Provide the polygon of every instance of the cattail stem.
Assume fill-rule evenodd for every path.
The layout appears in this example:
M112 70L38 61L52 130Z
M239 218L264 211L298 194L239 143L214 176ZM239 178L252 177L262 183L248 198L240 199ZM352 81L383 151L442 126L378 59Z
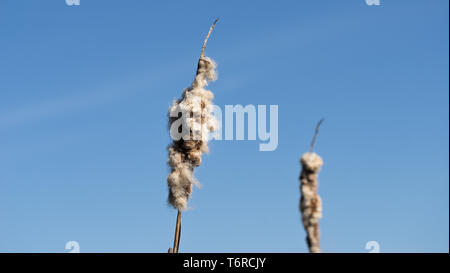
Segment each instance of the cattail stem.
M180 240L181 234L181 212L182 211L178 210L176 224L174 241L173 250L172 248L172 253L178 253Z
M317 123L315 133L311 143L309 152L312 153L314 148L315 142L317 138L320 128L321 124L323 123L324 119L322 119Z
M202 48L200 58L203 58L205 55L205 50L207 42L216 24L219 19L217 17L211 26L207 35L202 46Z

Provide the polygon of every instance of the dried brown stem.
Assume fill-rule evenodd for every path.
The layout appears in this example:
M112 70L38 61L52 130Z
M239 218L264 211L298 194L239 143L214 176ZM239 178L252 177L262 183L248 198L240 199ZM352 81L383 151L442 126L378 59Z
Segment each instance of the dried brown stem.
M205 55L205 50L207 42L215 26L215 25L219 19L217 18L216 18L209 30L209 31L204 41L201 51L200 59L204 57Z
M197 76L202 75L200 74L204 73L208 66L208 64L211 60L205 56L205 51L207 42L218 20L218 17L213 23L210 28L208 33L203 43L201 51L201 54L199 58L197 68L196 77L192 85L192 89L196 87L200 84L197 78Z
M181 234L181 212L182 211L178 210L177 217L175 233L174 242L173 248L171 253L178 253L180 240ZM169 251L170 253L170 248Z
M309 152L313 152L314 146L320 129L321 124L323 123L324 119L322 119L317 123L315 133L311 143Z

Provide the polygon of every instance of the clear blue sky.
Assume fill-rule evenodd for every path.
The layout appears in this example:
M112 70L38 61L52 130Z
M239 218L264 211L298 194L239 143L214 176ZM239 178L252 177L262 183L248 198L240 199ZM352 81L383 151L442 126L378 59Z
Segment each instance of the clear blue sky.
M221 17L208 45L207 54L219 63L219 80L210 85L217 105L279 104L279 146L275 152L258 152L258 141L217 141L211 143L211 152L195 172L204 188L195 190L190 204L194 208L183 215L182 252L307 252L300 220L298 179L300 154L307 151L317 120L326 117L315 149L326 161L320 176L320 194L323 200L322 245L324 252L367 252L364 248L367 241L378 240L382 252L447 252L449 248L449 77L449 3L445 0L381 1L381 6L367 6L364 0L336 1L174 1L82 1L80 6L68 7L63 0L46 1L8 0L0 3L0 252L63 252L67 241L78 240L82 252L165 252L172 243L176 212L166 204L167 146L170 142L166 116L169 105L192 81L201 44L214 17Z

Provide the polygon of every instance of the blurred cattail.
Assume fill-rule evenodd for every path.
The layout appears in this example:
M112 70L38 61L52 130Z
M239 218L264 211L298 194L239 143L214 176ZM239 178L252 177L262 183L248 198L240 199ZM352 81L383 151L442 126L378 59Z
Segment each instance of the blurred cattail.
M210 29L203 44L195 78L191 86L183 91L181 99L174 101L169 110L169 127L173 142L168 148L169 154L169 158L168 162L171 172L167 179L169 190L169 195L168 200L171 205L178 210L174 248L172 252L178 252L178 248L181 225L181 211L187 209L187 203L194 185L199 185L193 174L194 168L200 166L202 158L202 154L208 152L208 140L210 133L216 129L217 125L217 121L211 113L213 109L212 99L214 94L211 91L204 89L208 82L216 80L216 65L214 61L205 55L206 44L213 29L218 19L216 19ZM174 137L178 134L181 127L181 137Z
M321 253L320 244L320 240L319 220L322 216L322 204L321 199L317 192L318 188L318 174L323 163L323 161L321 157L313 152L314 144L318 134L320 126L323 121L322 118L317 125L314 137L310 147L310 151L301 156L300 161L302 168L300 176L300 189L301 193L300 206L300 210L302 217L302 222L307 234L306 240L308 245L309 251L312 253Z

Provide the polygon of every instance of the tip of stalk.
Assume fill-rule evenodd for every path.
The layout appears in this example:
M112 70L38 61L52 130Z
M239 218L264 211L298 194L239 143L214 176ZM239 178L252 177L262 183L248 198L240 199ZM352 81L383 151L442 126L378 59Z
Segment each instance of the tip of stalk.
M211 26L207 35L204 41L201 52L200 58L203 58L205 55L205 50L207 42L216 24L219 19L220 18L216 18Z

